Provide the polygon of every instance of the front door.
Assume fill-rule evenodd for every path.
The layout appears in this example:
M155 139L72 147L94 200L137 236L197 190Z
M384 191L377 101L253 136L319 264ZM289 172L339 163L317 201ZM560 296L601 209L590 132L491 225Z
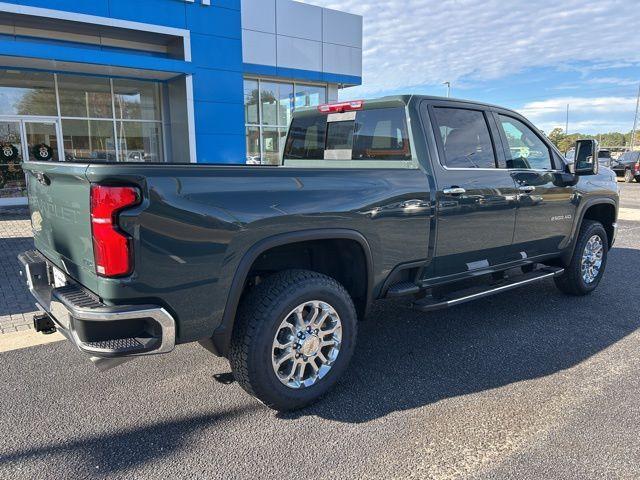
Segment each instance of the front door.
M556 253L561 249L561 244L571 233L576 207L574 199L574 188L563 183L561 177L563 166L561 160L554 155L553 150L536 130L521 120L505 113L497 112L496 117L503 139L507 164L518 189L518 205L514 238L514 247L524 258L541 255Z
M438 148L439 161L433 161L437 182L437 235L435 257L436 276L442 277L484 270L513 260L512 242L515 225L517 194L514 182L508 171L499 167L498 152L499 139L494 137L495 128L490 127L490 113L481 109L462 108L444 103L429 106L431 123Z

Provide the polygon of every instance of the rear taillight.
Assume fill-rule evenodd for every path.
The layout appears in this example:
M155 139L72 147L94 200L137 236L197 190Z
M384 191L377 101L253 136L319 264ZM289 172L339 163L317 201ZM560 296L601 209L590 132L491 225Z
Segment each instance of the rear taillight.
M328 104L321 105L317 107L319 112L324 114L339 113L361 110L364 108L364 100L358 100L352 101Z
M635 167L636 174L639 174L640 176L640 160L636 162Z
M126 208L138 204L140 200L139 190L134 187L124 187L92 185L90 197L91 219L95 264L97 274L104 277L115 277L127 275L131 273L133 266L131 244L131 238L119 230L117 223L117 214Z

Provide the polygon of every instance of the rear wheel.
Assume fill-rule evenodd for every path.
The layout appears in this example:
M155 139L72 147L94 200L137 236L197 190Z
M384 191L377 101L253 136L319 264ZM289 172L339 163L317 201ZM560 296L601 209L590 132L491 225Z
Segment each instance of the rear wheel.
M333 387L348 365L355 346L357 319L354 305L347 291L332 278L315 272L300 270L291 270L275 274L268 278L247 295L240 308L233 335L229 358L234 375L241 387L266 405L277 410L294 410L311 404Z
M571 261L561 276L555 278L556 286L565 293L578 296L587 295L597 288L605 271L608 254L608 237L601 223L591 220L584 220L579 234Z
M628 169L626 171L625 169L624 179L626 183L631 183L634 179L634 175L632 171Z

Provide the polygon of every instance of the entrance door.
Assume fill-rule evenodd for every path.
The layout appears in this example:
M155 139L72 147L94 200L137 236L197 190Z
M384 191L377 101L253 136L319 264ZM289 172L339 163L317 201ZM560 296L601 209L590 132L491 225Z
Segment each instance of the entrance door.
M59 146L60 146L57 121L28 121L24 120L24 138L27 149L28 161L59 161Z
M26 193L26 185L24 176L21 165L23 161L24 149L23 139L21 131L21 123L18 121L0 121L0 200L5 199L23 197Z

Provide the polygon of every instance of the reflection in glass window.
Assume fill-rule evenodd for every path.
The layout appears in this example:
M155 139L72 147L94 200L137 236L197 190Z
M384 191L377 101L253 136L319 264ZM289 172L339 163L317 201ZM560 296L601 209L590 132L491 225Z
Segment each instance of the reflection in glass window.
M260 139L260 127L246 127L246 136L247 164L261 164Z
M282 149L282 137L286 136L286 131L289 126L294 108L313 107L327 102L327 88L323 86L318 86L261 80L257 79L244 79L244 101L247 153L246 163L250 164L263 163L273 164L279 160ZM281 140L275 142L276 137Z
M326 141L327 127L327 115L317 115L312 116L299 117L293 121L290 128L285 150L284 159L296 160L299 159L323 159Z
M257 80L244 80L244 97L245 119L246 124L259 124L259 114L258 110L259 100L259 89Z
M549 170L553 168L549 149L539 136L533 132L530 128L515 118L499 115L500 121L504 132L506 136L509 147L507 162L507 168Z
M314 107L326 103L327 93L327 88L322 86L300 85L296 85L295 102L295 108Z
M160 95L159 84L151 82L123 79L114 79L113 81L115 108L116 106L116 118L121 119L148 120L161 120Z
M60 104L61 116L66 117L101 118L113 118L111 87L110 82L108 78L68 75L58 75L58 88Z
M15 70L0 70L0 112L4 115L24 115L57 116L57 109L55 91L54 75L49 73L19 71Z
M30 121L24 123L24 127L26 135L25 139L27 144L30 161L51 161L55 162L59 161L58 152L58 139L55 123Z
M288 126L290 120L293 107L293 84L269 82L260 82L260 87L262 114L262 124L273 126Z
M120 161L125 162L164 162L164 157L162 148L162 138L161 127L159 123L137 122L117 122L117 135L120 154Z
M280 165L280 155L286 136L286 129L280 128L273 128L265 127L263 130L263 148L262 163L266 165Z
M0 198L17 197L26 196L26 187L25 178L21 167L23 151L22 139L20 131L20 124L17 122L0 122Z
M105 161L115 161L116 159L113 126L113 121L81 120L63 120L62 125L65 161L88 161L92 160Z

